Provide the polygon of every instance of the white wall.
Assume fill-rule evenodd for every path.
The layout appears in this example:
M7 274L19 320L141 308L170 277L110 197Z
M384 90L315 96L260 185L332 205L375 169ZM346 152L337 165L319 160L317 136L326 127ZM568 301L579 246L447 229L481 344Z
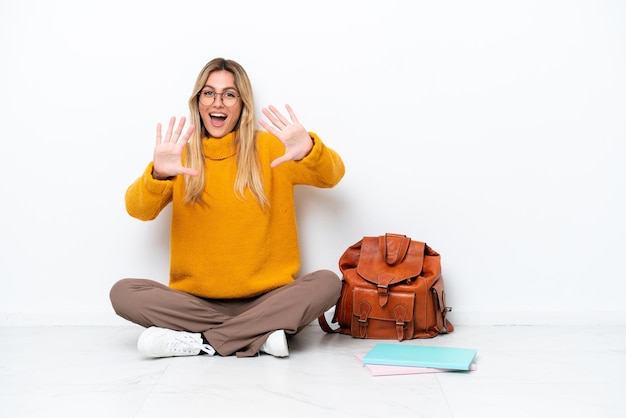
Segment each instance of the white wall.
M3 181L0 211L0 324L122 324L108 304L109 287L121 277L147 277L166 282L168 273L168 210L155 222L143 223L126 215L123 194L151 158L155 123L188 113L186 102L199 69L217 55L238 60L251 75L258 106L291 104L305 126L342 154L348 170L343 181L334 190L298 189L303 269L334 268L343 250L363 236L397 231L427 243L441 253L452 319L457 324L626 324L625 224L626 50L626 5L620 1L410 1L319 0L312 2L238 0L140 1L2 0L0 7L0 150Z

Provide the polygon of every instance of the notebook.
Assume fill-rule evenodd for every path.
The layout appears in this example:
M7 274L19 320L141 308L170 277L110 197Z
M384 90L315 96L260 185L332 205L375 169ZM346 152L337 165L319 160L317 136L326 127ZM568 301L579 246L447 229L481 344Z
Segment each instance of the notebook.
M435 373L454 372L463 373L463 370L456 370L433 368L416 367L406 366L394 366L371 364L364 364L360 362L365 353L355 355L361 365L373 376L407 375L408 374L424 374ZM476 364L472 363L470 367L470 371L478 370Z
M370 351L365 354L361 360L362 364L370 364L400 366L407 366L433 368L456 370L470 370L471 365L477 353L477 349L465 348L431 346L420 346L404 344L397 344L377 343Z

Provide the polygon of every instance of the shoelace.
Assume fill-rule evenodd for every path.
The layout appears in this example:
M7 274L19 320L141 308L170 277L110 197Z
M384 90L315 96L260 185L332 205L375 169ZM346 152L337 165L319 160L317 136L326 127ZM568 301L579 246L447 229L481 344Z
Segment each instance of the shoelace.
M206 353L211 356L212 356L216 353L215 349L211 346L207 344L201 344L199 348L200 348L200 350Z
M195 349L199 349L204 352L211 356L215 354L215 349L208 344L204 344L200 343L191 335L187 333L183 334L182 333L175 336L168 346L168 350L173 352L186 353L191 353Z

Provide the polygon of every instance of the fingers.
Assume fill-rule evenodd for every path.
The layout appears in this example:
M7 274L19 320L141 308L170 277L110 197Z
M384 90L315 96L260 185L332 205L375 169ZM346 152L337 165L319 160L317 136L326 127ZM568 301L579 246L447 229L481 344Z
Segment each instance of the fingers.
M262 108L262 112L273 125L280 129L284 128L286 122L280 113L275 107L270 105L269 108Z
M181 174L196 177L199 175L198 171L190 168L184 167L183 168Z
M175 124L176 119L175 117L171 117L169 123L168 128L166 132L165 137L162 142L162 143L169 142L171 138L173 129Z
M162 140L162 128L161 123L157 123L156 132L156 143L157 145L161 144Z
M286 104L285 106L288 112L291 119L294 123L299 123L299 122L295 114L295 113L289 104Z
M271 168L274 168L283 163L292 159L285 156L287 155L284 155L272 161L270 165Z
M259 124L265 129L273 135L277 137L279 137L280 133L280 131L274 128L274 127L263 120L259 120Z
M181 144L179 143L185 144L188 142L192 135L195 128L193 125L190 125L186 132L181 137L186 121L186 117L181 117L177 127L176 125L176 117L171 117L169 121L168 127L164 138L162 135L162 127L161 123L157 123L156 132L156 145L168 143Z
M291 122L274 106L272 105L262 109L263 114L279 129L283 129L283 128L291 123L295 123L299 123L292 108L288 104L284 107L286 107L288 113L291 119Z
M178 143L178 142L186 121L186 117L181 117L181 118L172 138L171 142ZM172 122L175 122L175 118L172 118Z
M182 138L181 137L177 143L180 144L185 145L190 139L195 129L195 126L191 124L185 133Z

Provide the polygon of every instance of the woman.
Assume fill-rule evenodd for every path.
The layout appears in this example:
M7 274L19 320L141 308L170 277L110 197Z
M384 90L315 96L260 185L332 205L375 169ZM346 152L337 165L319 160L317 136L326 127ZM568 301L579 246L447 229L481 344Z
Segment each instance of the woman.
M129 215L142 220L153 220L167 204L172 203L170 286L146 279L122 279L113 286L110 295L113 307L118 315L147 328L139 338L138 349L147 356L162 357L207 353L223 355L252 356L262 352L279 357L289 356L286 335L294 335L335 304L339 296L341 285L336 273L328 270L318 271L295 278L300 266L293 191L294 185L302 184L320 187L334 187L344 175L344 165L337 153L326 147L316 135L305 130L290 107L286 106L289 119L272 106L262 109L266 119L258 122L267 131L258 131L251 85L244 69L235 61L216 58L208 63L199 74L189 102L191 125L185 130L185 119L171 119L164 137L159 123L153 160L126 192L126 207Z

